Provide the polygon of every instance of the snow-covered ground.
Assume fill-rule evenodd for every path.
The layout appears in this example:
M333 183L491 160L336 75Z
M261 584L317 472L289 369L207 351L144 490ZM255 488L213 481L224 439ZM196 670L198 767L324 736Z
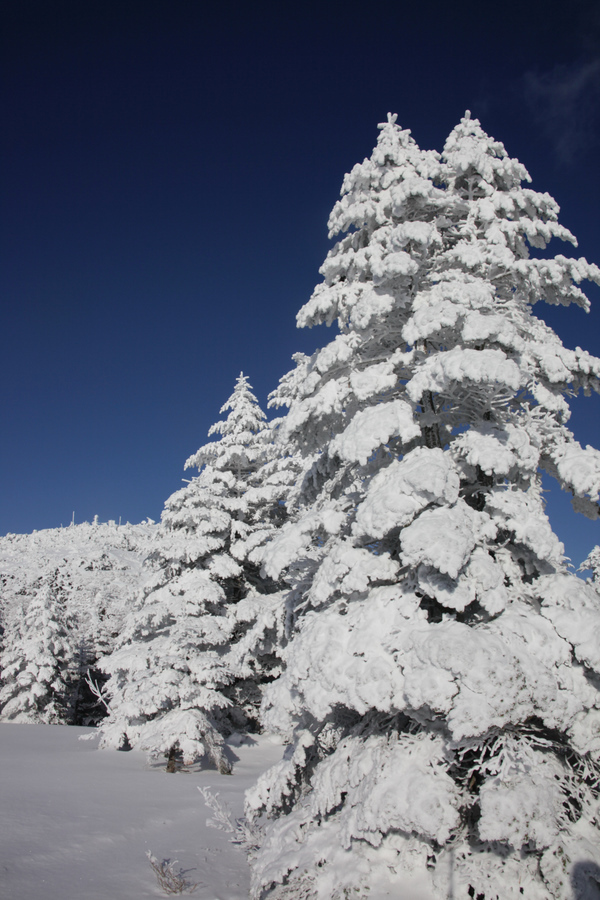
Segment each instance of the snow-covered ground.
M196 787L210 786L236 817L242 813L244 791L262 771L281 757L283 747L277 740L262 736L254 742L230 747L234 764L233 776L220 775L213 769L166 774L164 765L150 766L144 753L97 750L95 735L91 740L79 741L81 735L93 734L93 729L69 726L0 724L0 897L4 900L140 900L167 896L159 887L145 852L150 850L159 861L167 858L180 860L175 869L185 871L187 881L199 884L192 896L200 900L247 900L249 887L249 873L245 855L220 831L205 825L211 814Z

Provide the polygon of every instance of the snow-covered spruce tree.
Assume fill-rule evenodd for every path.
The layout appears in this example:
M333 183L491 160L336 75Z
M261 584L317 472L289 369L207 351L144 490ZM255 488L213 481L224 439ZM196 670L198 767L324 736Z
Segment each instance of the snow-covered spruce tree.
M206 753L223 773L231 769L223 748L223 737L237 730L255 727L261 697L259 684L280 673L276 653L278 604L274 598L275 586L248 557L252 550L269 537L277 524L281 487L259 484L258 472L271 452L266 419L243 373L237 380L234 392L221 411L230 414L209 430L221 438L205 445L185 463L201 470L199 475L167 500L162 518L162 530L154 556L159 572L151 577L135 610L126 622L118 649L100 664L109 676L110 716L101 724L103 746L132 746L169 757L172 768L177 755L189 763Z
M22 723L40 723L51 724L72 722L74 713L73 706L74 687L71 683L71 669L75 653L68 635L61 598L57 596L56 581L53 577L44 578L26 606L12 606L8 612L3 637L3 651L0 658L2 686L0 690L0 720Z
M598 776L600 772L600 606L597 592L567 570L562 549L544 512L539 473L545 469L574 495L576 509L598 516L600 453L581 447L567 428L567 395L599 388L600 362L581 349L569 350L530 310L535 301L588 306L578 284L584 278L600 281L600 270L579 258L532 259L528 247L543 248L552 237L576 242L558 223L554 199L521 186L529 174L467 114L448 139L442 156L424 151L388 117L372 156L347 175L330 219L330 235L347 232L327 255L322 282L297 317L300 327L338 320L339 336L284 378L274 400L291 406L283 427L290 451L301 448L307 463L296 493L297 511L263 552L264 569L274 578L305 573L284 673L265 693L264 724L290 737L290 750L247 796L248 818L269 817L263 841L253 858L253 895L259 897L327 898L409 896L411 876L420 880L429 896L454 899L571 898L572 865L594 860L599 842Z

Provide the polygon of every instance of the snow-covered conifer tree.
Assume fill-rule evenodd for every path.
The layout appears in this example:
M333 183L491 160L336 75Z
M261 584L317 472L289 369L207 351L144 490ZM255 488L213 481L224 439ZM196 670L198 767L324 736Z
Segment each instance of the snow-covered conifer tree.
M275 579L303 571L284 674L265 693L264 725L287 735L292 743L283 761L263 777L247 797L247 815L271 819L253 862L253 896L340 898L355 896L410 895L410 876L420 879L429 895L441 898L569 898L572 863L594 859L598 845L598 776L600 772L600 607L597 591L569 572L545 512L539 474L544 469L573 494L577 510L598 516L600 453L580 446L567 428L569 394L599 389L600 362L581 349L569 350L530 309L536 301L587 306L581 279L600 281L600 271L582 259L531 257L529 248L544 248L552 237L576 243L558 221L555 200L522 186L529 174L467 114L448 139L442 156L424 151L388 116L372 156L347 175L330 219L330 234L346 233L327 255L321 284L298 316L299 326L338 322L340 334L310 358L301 356L274 396L291 407L282 428L290 453L301 448L306 464L295 494L297 510L263 552L264 569Z
M278 606L271 595L276 589L271 579L260 576L259 567L248 559L252 551L270 536L277 523L281 487L257 484L258 471L271 453L266 419L243 373L238 379L233 394L221 410L230 414L209 430L221 438L204 445L185 464L200 469L200 474L166 501L155 558L159 572L150 579L139 604L126 623L118 649L101 664L109 675L110 715L102 725L102 741L105 746L129 745L174 758L178 753L189 763L206 753L224 773L231 769L223 748L223 735L252 726L251 719L256 718L261 696L257 683L279 673L275 652Z
M13 606L8 612L3 639L3 650L0 660L2 683L0 690L0 720L22 723L69 723L72 719L72 694L69 671L74 655L74 649L69 639L62 608L52 577L43 580L25 608L21 606Z
M580 568L583 569L592 569L592 580L600 591L600 546L595 546L586 559L582 564Z

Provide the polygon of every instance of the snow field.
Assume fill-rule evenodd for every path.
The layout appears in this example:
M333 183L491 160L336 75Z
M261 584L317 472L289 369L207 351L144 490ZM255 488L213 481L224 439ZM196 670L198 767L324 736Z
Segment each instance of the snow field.
M94 729L73 726L1 724L0 729L0 893L1 900L145 900L164 896L145 854L149 849L159 859L179 859L175 869L185 870L187 881L200 884L192 896L199 900L241 900L249 895L249 873L245 853L230 842L227 834L205 825L211 814L196 787L210 787L237 817L242 814L244 792L263 770L279 760L283 749L277 739L263 736L239 746L227 745L233 764L233 776L222 776L214 769L197 769L168 776L163 765L149 765L145 752L98 750ZM78 737L90 735L93 739L82 741Z

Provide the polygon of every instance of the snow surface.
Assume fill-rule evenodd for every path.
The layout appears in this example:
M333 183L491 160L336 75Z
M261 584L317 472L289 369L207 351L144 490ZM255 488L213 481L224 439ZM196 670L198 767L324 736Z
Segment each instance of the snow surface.
M180 860L174 870L185 870L188 882L200 884L192 896L198 900L238 900L249 897L249 873L245 853L229 841L228 834L206 826L206 819L213 816L196 787L210 787L230 809L234 818L242 814L244 792L264 769L278 762L284 749L277 738L265 736L245 740L239 747L234 737L227 743L234 765L232 777L219 775L215 769L193 769L169 775L163 766L148 765L145 752L97 750L94 729L73 726L0 724L0 730L0 896L5 900L140 900L167 896L159 887L145 854L149 849L159 861L167 858ZM80 742L79 737L89 735L93 739Z

